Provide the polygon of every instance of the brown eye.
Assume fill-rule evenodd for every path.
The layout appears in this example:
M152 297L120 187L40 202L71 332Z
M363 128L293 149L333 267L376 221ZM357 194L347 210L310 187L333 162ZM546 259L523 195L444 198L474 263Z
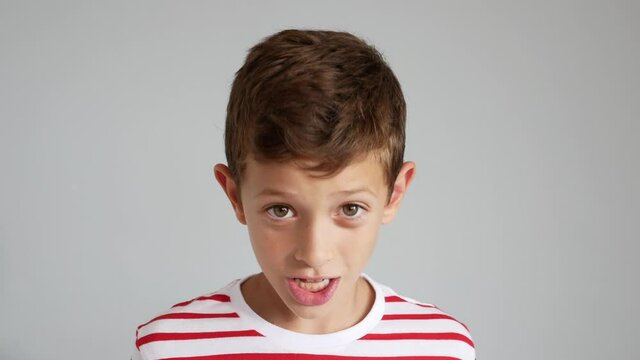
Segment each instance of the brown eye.
M355 204L346 204L348 205L344 205L342 208L344 214L350 217L353 217L357 215L361 207L359 205Z
M271 216L278 218L284 218L289 217L286 215L289 215L291 211L287 206L277 205L269 208L267 211Z

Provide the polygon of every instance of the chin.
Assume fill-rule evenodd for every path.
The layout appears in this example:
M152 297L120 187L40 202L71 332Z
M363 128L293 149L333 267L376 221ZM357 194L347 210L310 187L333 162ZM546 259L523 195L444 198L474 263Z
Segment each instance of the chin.
M296 317L307 320L311 320L323 318L330 313L331 309L331 302L321 305L311 306L307 306L296 303L294 300L288 300L292 303L284 302L289 309Z

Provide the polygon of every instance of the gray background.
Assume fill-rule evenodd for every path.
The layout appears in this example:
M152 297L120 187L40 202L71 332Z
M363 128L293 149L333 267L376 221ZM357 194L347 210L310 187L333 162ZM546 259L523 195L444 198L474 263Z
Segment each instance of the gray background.
M364 37L382 51L402 83L408 105L407 159L417 161L418 175L395 222L383 228L378 248L366 272L402 294L436 304L470 325L480 359L631 359L640 337L639 246L640 193L638 56L639 52L638 3L629 1L476 2L266 1L124 1L0 1L0 359L125 359L132 353L135 326L176 302L211 291L258 270L243 226L238 224L212 175L212 165L224 161L222 138L226 103L233 76L251 45L277 30L292 27L343 29Z

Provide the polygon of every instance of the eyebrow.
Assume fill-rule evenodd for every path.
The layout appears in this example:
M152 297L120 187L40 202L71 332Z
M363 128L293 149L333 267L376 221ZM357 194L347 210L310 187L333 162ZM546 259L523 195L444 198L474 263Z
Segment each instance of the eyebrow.
M373 191L373 190L368 187L362 187L364 188L360 188L351 190L347 190L339 191L332 194L338 195L338 194L342 195L347 196L353 195L361 193L367 193L375 197L378 195Z
M256 199L257 197L270 196L293 196L296 194L294 193L288 192L270 188L265 188L257 194L255 195Z
M349 196L354 195L360 193L367 193L375 197L377 196L373 190L368 187L357 188L357 189L337 191L330 195L337 196L335 195ZM271 188L265 188L257 194L256 193L255 197L275 196L295 196L296 193L284 191L279 190Z

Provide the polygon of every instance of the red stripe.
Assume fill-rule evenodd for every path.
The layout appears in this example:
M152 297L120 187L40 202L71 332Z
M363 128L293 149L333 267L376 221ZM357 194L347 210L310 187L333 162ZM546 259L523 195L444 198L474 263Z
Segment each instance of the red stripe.
M450 316L445 314L389 314L383 316L381 320L424 320L445 319L452 320L457 322L457 320Z
M424 304L413 302L408 301L398 296L389 296L385 297L385 302L389 303L394 302L405 302L409 303L423 307L430 308L438 308L433 305L428 304Z
M158 320L171 319L196 319L219 318L239 318L239 315L236 313L170 313L168 314L161 315L137 327L139 329L153 322Z
M263 335L254 330L245 330L241 331L231 331L209 332L172 333L153 333L145 336L139 339L135 344L139 347L151 342L160 341L192 340L237 337L261 337Z
M465 324L448 315L444 314L389 314L383 316L382 320L415 320L422 319L426 320L439 319L446 319L454 321L464 327L468 332L469 330Z
M462 341L474 347L473 341L467 337L461 334L457 333L390 333L388 334L369 334L359 339L362 340L455 340Z
M191 300L179 303L171 307L173 308L183 306L185 306L195 301L206 300L212 300L220 302L230 302L230 298L228 295L220 294L213 294L215 295L197 297Z
M401 298L398 296L388 296L386 297L385 298L385 302L408 302L405 299Z
M403 356L381 357L357 356L318 355L312 354L282 353L246 353L244 354L235 354L213 355L186 357L165 358L161 360L263 360L284 360L288 359L295 360L312 360L323 359L346 360L364 360L368 359L385 360L397 359L404 360L459 360L458 358L442 356Z

